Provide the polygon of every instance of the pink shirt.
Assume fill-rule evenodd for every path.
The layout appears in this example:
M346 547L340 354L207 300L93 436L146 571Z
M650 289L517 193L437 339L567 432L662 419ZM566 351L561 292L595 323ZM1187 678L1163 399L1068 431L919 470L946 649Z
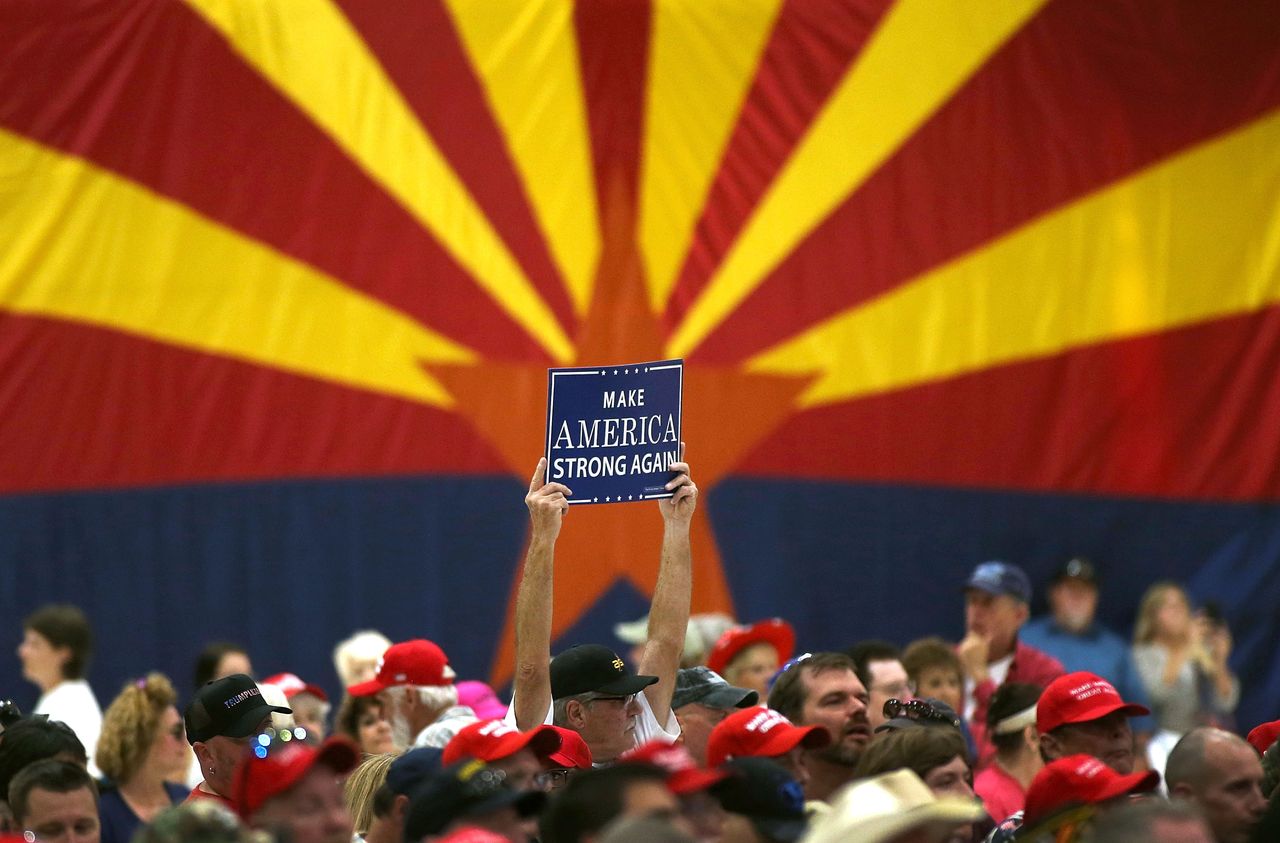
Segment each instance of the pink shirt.
M988 813L997 823L1019 811L1023 810L1025 801L1025 791L1018 781L1008 774L996 763L992 763L978 774L974 781L974 791L981 798Z

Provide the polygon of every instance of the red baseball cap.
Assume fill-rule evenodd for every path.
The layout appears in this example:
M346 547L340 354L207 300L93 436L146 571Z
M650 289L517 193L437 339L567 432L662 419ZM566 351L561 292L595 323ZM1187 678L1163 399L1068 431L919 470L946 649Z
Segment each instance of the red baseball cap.
M438 843L509 843L510 838L486 829L478 827L467 827L451 833L443 837L437 838Z
M565 768L591 769L593 764L592 754L584 739L575 731L563 727L551 726L561 736L561 744L559 749L548 756L548 761L553 765Z
M1265 754L1280 736L1280 719L1258 725L1248 733L1247 742L1253 746L1260 755Z
M1066 807L1082 804L1097 804L1125 795L1149 791L1157 787L1161 778L1156 771L1137 772L1126 775L1119 774L1094 756L1078 754L1058 759L1045 766L1036 774L1027 790L1024 813L1024 827L1028 828Z
M286 672L277 674L263 680L262 684L268 684L279 688L284 694L287 699L291 699L299 693L308 693L314 695L322 701L328 702L328 697L320 687L314 684L306 683L295 674Z
M427 640L416 639L394 644L388 648L379 661L376 676L371 680L351 686L347 690L351 696L368 696L376 694L390 687L405 685L424 686L452 685L455 674L448 664L447 658L439 646Z
M715 643L707 659L707 665L711 670L723 675L726 666L740 652L748 646L759 643L770 643L777 652L779 665L789 659L794 651L795 641L794 631L790 624L780 618L774 618L761 621L751 626L732 628L723 633Z
M636 763L654 765L667 773L667 787L678 796L702 791L731 775L726 771L699 768L696 762L683 745L666 743L661 741L650 741L623 754L619 759L620 763Z
M284 745L273 745L268 752L263 746L262 757L248 752L237 765L232 784L231 804L242 819L248 820L269 800L291 789L317 764L328 766L337 774L346 775L359 764L360 752L354 743L342 736L335 736L326 740L318 747L314 747L297 738Z
M500 720L492 719L470 724L459 731L443 749L442 764L446 766L462 760L478 759L487 762L509 757L519 751L528 748L543 762L561 747L561 737L554 727L546 725L524 732Z
M1092 721L1118 711L1130 716L1141 716L1150 714L1150 710L1139 704L1125 702L1112 684L1096 674L1082 671L1066 674L1056 679L1046 687L1037 704L1037 732L1045 734L1062 725Z
M747 756L754 757L774 757L784 754L799 745L807 749L823 747L832 742L829 732L821 726L798 727L778 712L767 708L755 707L734 712L714 727L708 739L707 752L708 765L718 767L730 758Z

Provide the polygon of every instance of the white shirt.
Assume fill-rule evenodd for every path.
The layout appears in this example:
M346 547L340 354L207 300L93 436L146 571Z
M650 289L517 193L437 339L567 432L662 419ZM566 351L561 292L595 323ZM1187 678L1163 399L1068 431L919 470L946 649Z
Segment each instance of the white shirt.
M42 695L36 704L33 713L47 715L50 720L61 721L71 728L84 746L88 759L88 772L96 778L102 775L93 761L102 726L102 711L87 681L80 680L65 680Z
M1013 661L1014 653L1010 654L987 665L988 675L996 687L1002 686L1006 678ZM966 721L971 721L976 707L976 700L974 694L975 685L970 679L965 678L965 706L964 717Z
M447 709L432 723L423 729L417 736L414 742L413 747L429 747L444 748L460 730L473 723L478 722L478 718L470 707L458 705Z

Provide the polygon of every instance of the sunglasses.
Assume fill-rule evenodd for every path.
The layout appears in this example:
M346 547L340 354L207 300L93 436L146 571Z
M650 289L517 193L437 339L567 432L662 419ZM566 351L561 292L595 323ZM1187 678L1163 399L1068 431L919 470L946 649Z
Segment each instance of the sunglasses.
M0 727L6 727L12 725L22 719L23 715L19 706L11 700L0 701Z
M932 722L960 728L960 720L939 710L932 705L921 700L912 700L904 701L894 698L886 701L883 708L883 714L887 719L904 718L920 722Z

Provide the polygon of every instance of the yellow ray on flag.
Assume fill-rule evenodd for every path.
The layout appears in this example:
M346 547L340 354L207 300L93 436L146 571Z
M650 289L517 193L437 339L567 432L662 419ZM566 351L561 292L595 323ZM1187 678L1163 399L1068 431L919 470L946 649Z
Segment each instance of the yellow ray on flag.
M667 352L674 357L687 356L783 259L941 106L1006 40L1044 5L1047 0L993 0L977 3L900 0L888 12L861 55L840 84L761 201L721 264L670 340Z
M446 0L447 6L508 145L538 221L579 316L586 314L601 246L590 141L573 18L572 0Z
M474 363L474 353L426 329L405 315L315 270L115 174L0 129L0 309L85 322L183 346L437 406L450 406L453 400L441 384L423 370L421 362Z
M691 235L757 67L762 52L776 19L782 0L695 0L657 0L654 7L640 192L640 246L645 261L650 303L655 314L663 309L690 245Z
M1280 110L1250 125L1148 169L1006 235L1002 239L829 320L749 361L749 371L772 373L820 373L800 402L805 406L827 404L1111 340L1160 331L1269 306L1280 300L1280 129Z
M463 184L350 23L329 0L294 0L288 4L270 0L185 0L227 38L231 46L340 145L355 162L428 228L482 289L558 361L567 362L574 356L571 342Z

